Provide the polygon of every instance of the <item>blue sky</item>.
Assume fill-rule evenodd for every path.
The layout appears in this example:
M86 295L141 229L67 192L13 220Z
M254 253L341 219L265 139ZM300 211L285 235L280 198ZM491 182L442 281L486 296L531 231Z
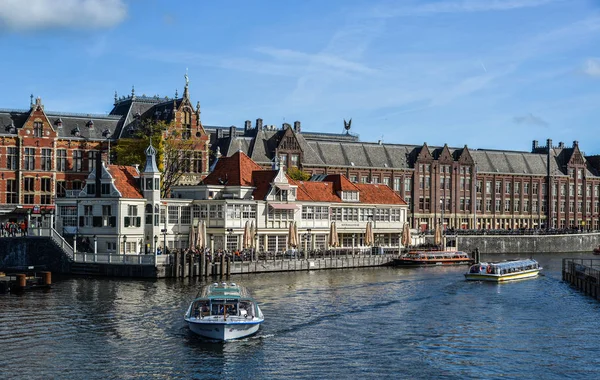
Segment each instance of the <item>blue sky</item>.
M382 140L387 143L463 146L498 149L529 150L533 139L563 141L569 146L577 139L586 154L600 154L600 1L590 0L465 0L432 1L328 0L243 1L75 0L1 0L0 5L0 39L3 48L0 108L27 109L30 94L41 97L47 111L105 113L111 110L115 89L120 96L130 94L133 84L137 94L174 96L176 88L181 96L187 69L192 101L201 103L204 125L242 126L245 119L263 118L267 125L300 120L304 131L343 132L343 119L352 118L352 130L364 141Z

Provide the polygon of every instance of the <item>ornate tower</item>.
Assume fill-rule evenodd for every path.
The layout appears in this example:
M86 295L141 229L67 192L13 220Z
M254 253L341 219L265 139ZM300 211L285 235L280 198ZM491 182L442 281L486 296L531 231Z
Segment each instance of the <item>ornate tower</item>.
M160 172L156 163L156 150L151 143L145 152L146 156L146 163L143 171L141 174L141 189L146 200L144 221L145 225L145 239L146 253L156 253L158 242L160 235L160 204L161 200L160 189ZM164 247L161 249L164 251Z

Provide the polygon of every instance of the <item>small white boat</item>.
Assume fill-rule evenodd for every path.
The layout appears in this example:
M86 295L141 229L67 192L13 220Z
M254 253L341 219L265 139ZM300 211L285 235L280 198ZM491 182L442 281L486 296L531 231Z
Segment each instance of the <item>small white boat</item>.
M513 260L498 262L482 262L472 265L469 270L465 275L466 280L480 281L503 282L536 277L543 268L539 264L535 259L517 259Z
M247 289L234 283L229 283L222 282L205 286L191 303L184 317L191 331L203 337L223 341L244 338L257 332L264 319L263 315L257 303L250 295Z

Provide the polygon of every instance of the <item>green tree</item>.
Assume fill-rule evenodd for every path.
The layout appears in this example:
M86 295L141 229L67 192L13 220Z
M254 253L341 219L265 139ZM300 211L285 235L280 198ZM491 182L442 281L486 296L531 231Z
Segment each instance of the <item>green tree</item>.
M157 151L157 162L158 168L161 172L161 197L167 197L173 185L177 183L185 173L190 171L190 159L194 151L194 142L189 139L182 139L180 134L176 131L169 132L169 125L163 121L155 122L146 121L148 122L141 122L130 138L120 139L115 149L116 158L115 163L119 165L131 165L138 164L142 169L146 161L145 151L150 143L150 139L152 139L152 144Z
M306 181L310 179L311 178L311 174L307 173L296 167L288 167L287 172L288 176L294 180L302 181Z

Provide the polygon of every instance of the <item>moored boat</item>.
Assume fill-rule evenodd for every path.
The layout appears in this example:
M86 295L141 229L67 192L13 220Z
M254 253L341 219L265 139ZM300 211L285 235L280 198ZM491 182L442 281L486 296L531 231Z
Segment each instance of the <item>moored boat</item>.
M543 269L535 259L517 259L498 262L482 262L472 265L469 270L465 275L466 280L480 281L503 282L531 278L538 276L539 272Z
M264 321L264 317L257 303L246 288L235 283L223 283L210 284L204 287L190 304L184 318L192 332L206 338L224 341L243 338L253 334L259 330L260 324Z
M600 255L600 246L596 247L593 250L593 254L596 255Z
M393 260L392 265L397 266L425 266L448 265L471 265L474 261L467 253L460 251L410 251L399 258Z

